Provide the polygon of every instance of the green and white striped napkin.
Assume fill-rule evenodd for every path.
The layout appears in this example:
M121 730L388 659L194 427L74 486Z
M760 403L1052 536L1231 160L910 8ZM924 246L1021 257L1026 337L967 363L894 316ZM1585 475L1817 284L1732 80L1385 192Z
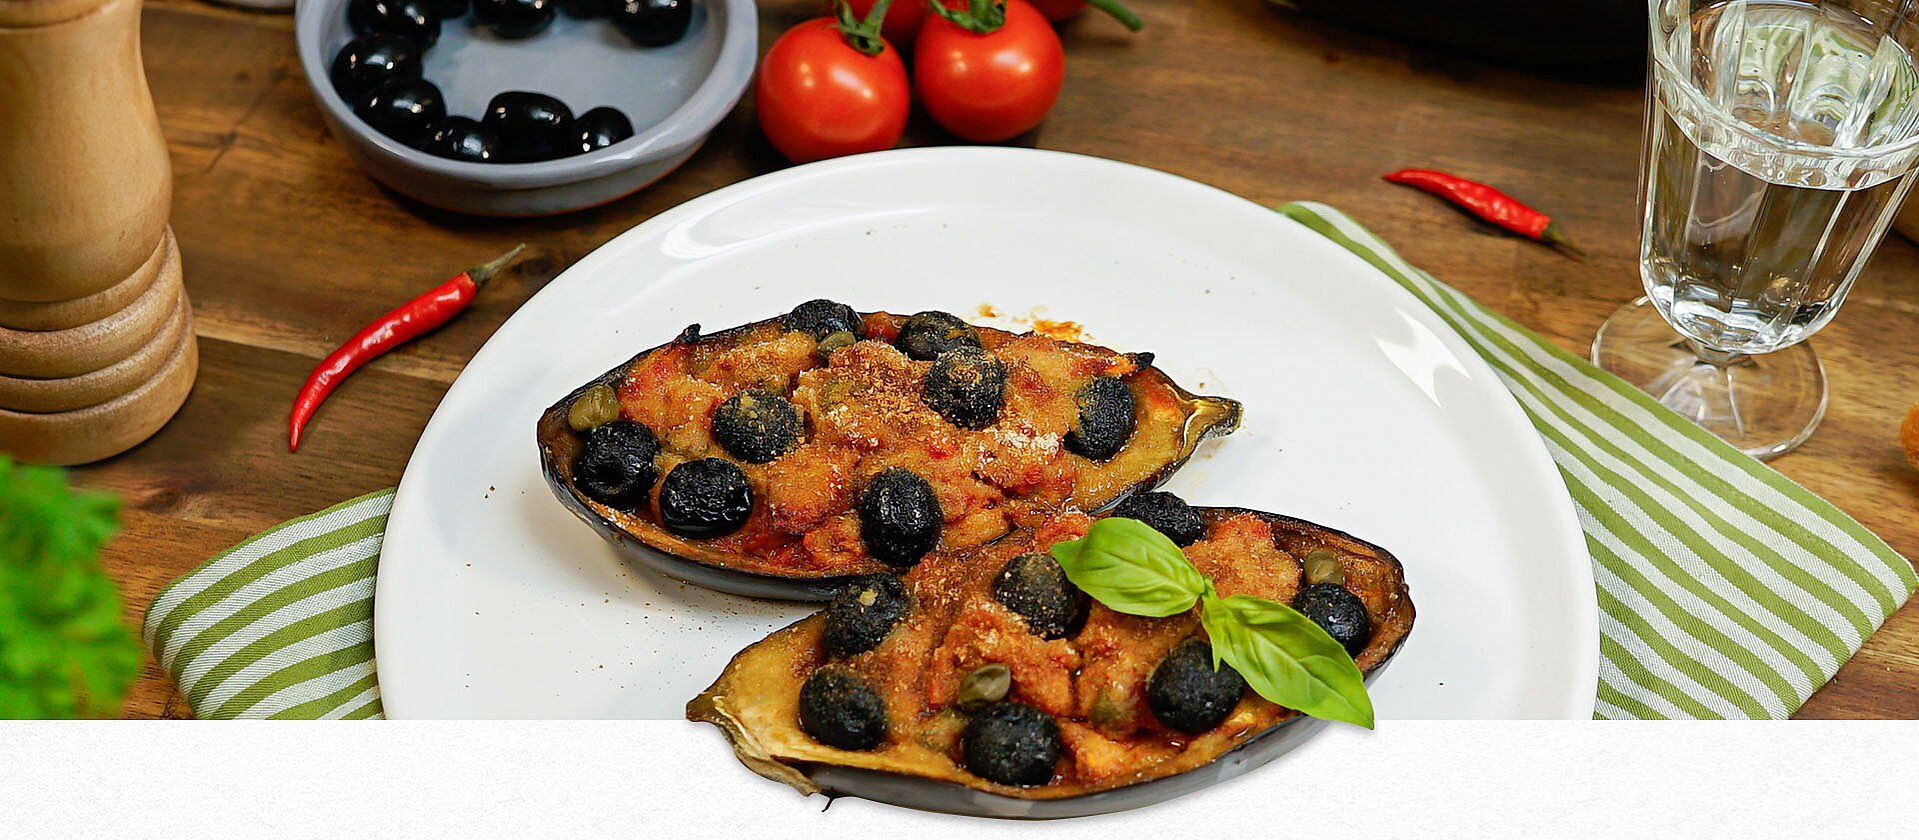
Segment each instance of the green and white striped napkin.
M1594 565L1601 624L1601 667L1596 718L1783 718L1794 712L1919 585L1912 565L1879 539L1829 503L1663 407L1643 393L1418 270L1346 215L1318 203L1300 202L1279 211L1368 260L1436 312L1496 371L1541 434L1572 495Z
M373 663L372 606L378 555L394 492L390 487L285 523L242 542L163 588L145 614L142 636L158 662L173 678L197 717L208 719L342 719L383 717Z
M1363 257L1436 312L1498 373L1543 437L1572 494L1593 560L1601 618L1601 671L1596 718L1784 718L1799 707L1918 586L1912 565L1835 507L1655 403L1651 398L1430 277L1340 212L1316 203L1294 203L1279 212ZM146 641L201 718L379 717L370 630L374 572L391 491L381 491L273 529L225 553L164 589L145 616Z

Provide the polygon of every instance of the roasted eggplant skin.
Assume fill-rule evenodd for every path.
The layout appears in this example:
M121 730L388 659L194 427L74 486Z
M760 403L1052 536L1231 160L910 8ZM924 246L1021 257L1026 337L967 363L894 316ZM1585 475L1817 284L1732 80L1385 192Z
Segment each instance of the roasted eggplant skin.
M543 478L558 499L630 562L693 585L744 596L777 600L828 601L854 576L809 579L785 578L737 570L716 562L712 552L695 541L676 536L660 525L643 538L626 530L599 511L573 482L573 464L584 444L584 436L570 428L566 412L586 391L603 384L617 390L629 367L668 344L649 349L575 389L541 413L536 431ZM675 341L697 340L701 338L696 324L682 333ZM742 333L758 324L754 324L735 328Z
M746 711L732 694L740 664L760 647L786 637L806 638L817 633L822 613L798 621L740 652L711 687L687 704L687 719L712 723L722 729L739 760L760 775L792 786L806 794L848 795L910 808L963 815L1015 819L1053 819L1095 815L1139 808L1190 793L1257 768L1308 740L1329 722L1296 714L1285 718L1195 766L1118 786L1061 795L1047 786L1019 788L993 784L957 769L943 774L896 772L882 768L835 763L815 756L802 760L771 754L748 725ZM1358 659L1368 685L1394 659L1412 630L1415 614L1401 563L1389 551L1340 531L1295 518L1241 508L1197 507L1210 532L1214 525L1245 513L1258 516L1271 525L1277 539L1301 539L1335 547L1363 558L1388 580L1397 595L1392 615L1375 617L1374 639ZM1187 763L1182 755L1168 763Z
M602 384L618 390L629 369L654 353L678 343L727 340L782 320L785 314L712 333L701 333L699 324L690 325L671 342L641 352L572 391L543 411L536 424L536 438L544 480L563 504L611 545L628 561L689 584L745 597L810 602L828 601L849 582L863 573L885 570L876 560L873 568L842 575L822 576L785 575L732 568L724 562L724 553L673 534L654 523L642 533L630 532L595 508L574 483L572 470L584 438L566 422L569 407L588 390ZM1205 439L1229 434L1239 427L1243 408L1237 401L1221 397L1193 395L1151 364L1152 354L1133 354L1141 369L1136 375L1169 388L1186 413L1180 456L1098 508L1104 511L1133 494L1150 490L1169 479L1191 456Z

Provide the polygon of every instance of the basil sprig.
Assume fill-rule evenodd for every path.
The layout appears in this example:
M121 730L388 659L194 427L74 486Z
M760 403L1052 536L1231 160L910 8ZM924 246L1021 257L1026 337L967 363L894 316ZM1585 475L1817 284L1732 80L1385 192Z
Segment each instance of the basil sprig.
M1085 538L1055 544L1050 551L1074 584L1107 607L1123 613L1160 618L1183 613L1199 603L1201 624L1211 641L1215 669L1221 660L1233 666L1256 693L1272 702L1315 717L1352 723L1370 729L1375 715L1359 669L1344 648L1314 622L1288 605L1242 594L1219 598L1211 583L1172 541L1146 524L1126 518L1107 518L1094 523Z
M1209 581L1166 536L1140 521L1121 518L1109 518L1095 522L1086 538L1054 544L1051 551L1073 583L1108 607L1120 612L1149 617L1165 617L1188 611L1202 595L1212 590Z

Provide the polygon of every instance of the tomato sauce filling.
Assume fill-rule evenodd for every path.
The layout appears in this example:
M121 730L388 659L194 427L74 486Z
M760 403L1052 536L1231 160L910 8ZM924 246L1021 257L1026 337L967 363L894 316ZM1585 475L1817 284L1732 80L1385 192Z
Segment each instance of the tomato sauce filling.
M962 680L976 669L997 662L1012 671L1012 687L1006 699L1032 706L1056 718L1064 749L1051 786L1105 787L1147 774L1201 738L1211 743L1237 742L1293 713L1247 690L1229 716L1212 731L1195 735L1175 731L1156 720L1145 698L1147 683L1161 660L1182 640L1204 636L1196 609L1174 617L1148 618L1118 613L1094 601L1083 626L1065 638L1047 640L1030 631L1024 619L991 596L991 584L1006 560L1084 535L1092 520L1083 514L1055 515L998 543L965 553L931 555L903 578L914 600L910 613L879 646L844 661L871 684L886 702L890 744L913 744L948 756L961 768L959 737L967 718L955 705ZM1301 562L1277 546L1271 526L1257 515L1242 514L1214 523L1206 537L1185 549L1190 561L1213 580L1220 596L1245 594L1287 603L1298 592L1302 575Z
M905 467L930 483L944 519L936 551L969 548L997 539L1034 510L1097 510L1138 484L1150 481L1183 453L1186 410L1172 387L1124 353L1037 335L978 328L981 344L1007 367L1005 402L996 422L978 431L958 428L924 403L919 395L931 362L914 361L892 345L904 317L877 313L863 316L863 339L821 358L813 335L783 329L777 321L732 334L671 344L632 364L617 387L622 416L651 427L663 448L656 462L662 476L681 462L715 456L737 462L753 488L754 507L744 527L729 535L699 542L741 570L793 576L827 576L884 570L863 548L856 505L866 481L887 467ZM713 439L713 412L733 395L757 386L785 396L801 414L805 431L797 447L765 464L739 463ZM1098 463L1067 450L1062 443L1079 416L1075 393L1094 377L1119 376L1135 395L1135 426L1124 448L1110 460ZM658 527L658 485L649 504L636 513L607 512L624 527L641 518Z

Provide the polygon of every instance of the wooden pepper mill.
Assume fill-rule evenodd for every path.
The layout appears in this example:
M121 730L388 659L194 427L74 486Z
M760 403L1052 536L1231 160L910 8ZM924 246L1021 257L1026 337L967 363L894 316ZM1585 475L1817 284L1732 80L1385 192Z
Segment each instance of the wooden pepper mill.
M139 42L140 0L0 0L0 451L26 462L79 464L118 454L156 433L182 405L197 374L197 352L176 244L167 225L171 192L169 159L144 74Z

